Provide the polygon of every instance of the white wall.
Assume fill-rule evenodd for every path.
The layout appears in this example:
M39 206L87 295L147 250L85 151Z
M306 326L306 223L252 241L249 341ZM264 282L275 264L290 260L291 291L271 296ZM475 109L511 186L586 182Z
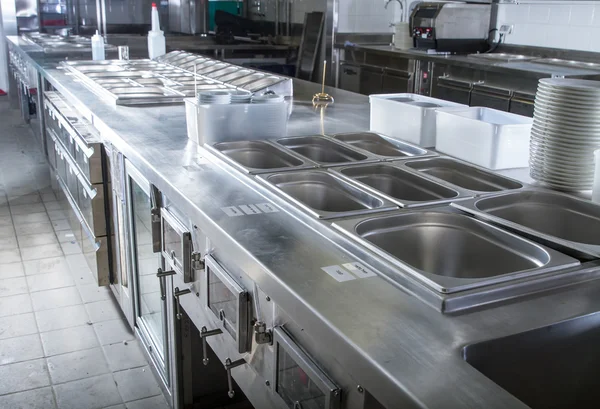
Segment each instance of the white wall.
M499 4L498 8L496 28L502 25L514 25L513 32L505 37L505 42L509 44L567 49L586 51L600 52L600 1L586 1L582 2L564 1L544 1L530 0L520 4Z
M339 0L339 10L338 33L380 33L393 32L394 28L389 26L391 23L400 21L401 17L399 1L393 1L385 8L386 0Z
M6 42L4 34L2 19L2 10L0 5L0 89L8 93L8 64L7 57Z

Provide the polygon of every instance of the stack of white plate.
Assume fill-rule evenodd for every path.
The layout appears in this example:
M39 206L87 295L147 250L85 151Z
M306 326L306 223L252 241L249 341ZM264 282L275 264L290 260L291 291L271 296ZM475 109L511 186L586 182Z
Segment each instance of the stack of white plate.
M198 100L199 104L230 104L232 99L230 91L224 90L217 90L215 91L203 91L198 94Z
M594 150L600 148L600 81L569 79L549 78L540 80L535 100L534 117L530 142L530 171L532 178L552 188L567 191L591 190L594 178Z
M264 95L256 96L256 95L252 97L252 103L266 103L270 104L275 103L279 103L284 102L284 97L280 95L272 94L262 94Z

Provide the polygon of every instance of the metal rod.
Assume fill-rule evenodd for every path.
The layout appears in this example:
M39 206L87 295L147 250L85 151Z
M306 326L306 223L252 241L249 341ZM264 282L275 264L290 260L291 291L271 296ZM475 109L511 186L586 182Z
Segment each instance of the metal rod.
M327 60L324 60L323 67L322 84L322 92L324 95L325 90L324 90L326 78L326 74Z

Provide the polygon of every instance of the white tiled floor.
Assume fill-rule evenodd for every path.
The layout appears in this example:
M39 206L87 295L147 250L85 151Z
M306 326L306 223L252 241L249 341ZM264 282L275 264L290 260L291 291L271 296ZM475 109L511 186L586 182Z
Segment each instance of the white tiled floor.
M8 100L0 97L0 409L165 409L167 404L133 334L123 318L108 288L100 288L95 285L90 271L86 268L77 245L71 242L67 222L49 186L48 168L29 127L21 123L19 112L8 109Z

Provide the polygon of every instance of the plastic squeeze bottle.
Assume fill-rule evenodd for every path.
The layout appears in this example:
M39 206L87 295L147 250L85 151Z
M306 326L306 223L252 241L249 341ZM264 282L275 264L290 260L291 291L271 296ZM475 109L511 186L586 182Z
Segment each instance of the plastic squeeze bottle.
M166 52L166 46L164 33L160 29L159 17L157 8L156 3L152 3L152 27L148 34L148 48L149 58L153 59L165 54Z
M91 42L92 48L92 60L105 60L105 46L103 37L99 35L98 30L96 30L96 34L92 36Z

